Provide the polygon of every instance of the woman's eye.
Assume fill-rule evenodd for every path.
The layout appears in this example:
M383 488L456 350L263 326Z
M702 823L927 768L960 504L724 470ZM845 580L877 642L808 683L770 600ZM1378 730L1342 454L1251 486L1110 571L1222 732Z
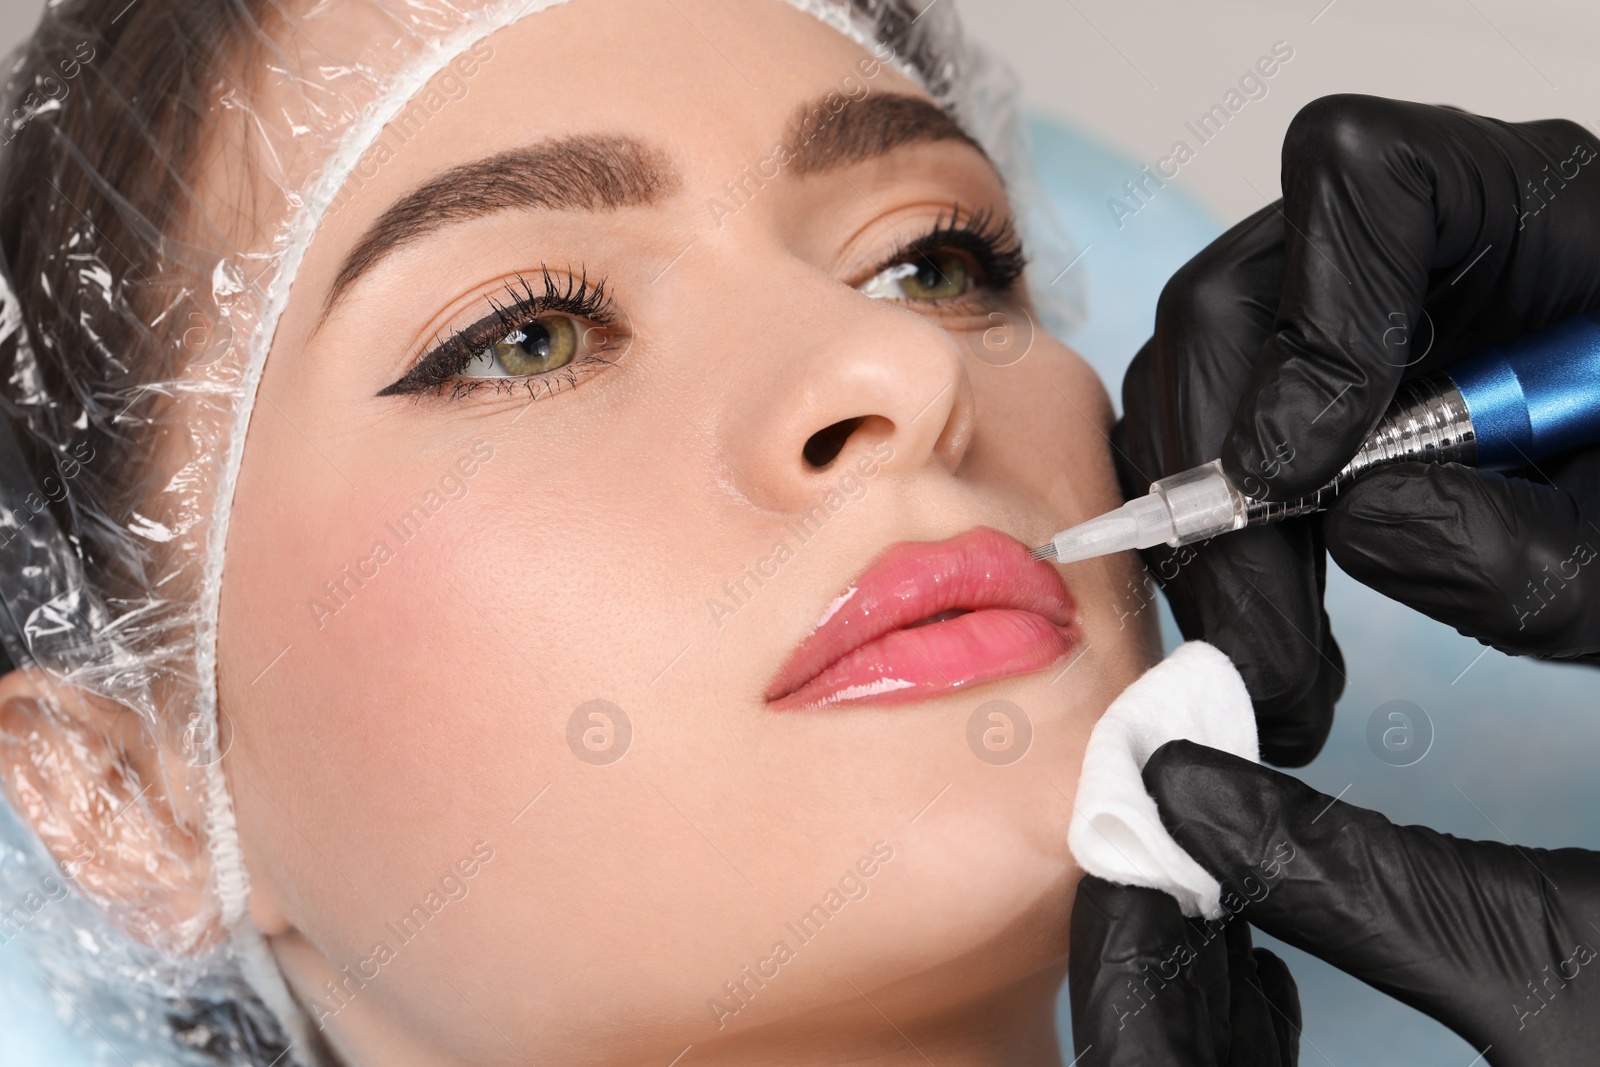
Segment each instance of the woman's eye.
M494 312L436 342L431 350L415 358L410 371L375 395L437 395L452 400L467 397L483 387L496 394L518 390L535 399L575 387L602 368L614 365L617 345L628 337L627 330L617 324L625 318L611 302L603 279L590 282L587 273L556 276L544 270L537 286L519 274L506 287L510 302L487 299Z
M942 300L962 296L972 287L972 276L966 256L954 251L934 251L918 255L915 259L888 267L860 286L860 291L871 297L920 301Z
M464 378L493 378L531 376L558 369L571 363L580 353L581 346L589 331L581 331L572 319L563 315L548 315L532 318L505 336L476 353L457 374Z

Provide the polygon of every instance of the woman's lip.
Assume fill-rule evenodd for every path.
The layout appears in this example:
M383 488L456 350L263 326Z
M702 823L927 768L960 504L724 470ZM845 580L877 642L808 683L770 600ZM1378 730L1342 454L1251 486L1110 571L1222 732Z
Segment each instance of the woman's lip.
M1023 543L991 528L978 527L943 542L901 542L888 548L845 593L829 604L815 630L799 644L767 689L768 704L786 710L851 702L896 703L919 699L1000 677L1042 669L1068 653L1077 643L1074 604L1060 575L1052 565L1030 559ZM930 617L958 610L963 614L930 623Z

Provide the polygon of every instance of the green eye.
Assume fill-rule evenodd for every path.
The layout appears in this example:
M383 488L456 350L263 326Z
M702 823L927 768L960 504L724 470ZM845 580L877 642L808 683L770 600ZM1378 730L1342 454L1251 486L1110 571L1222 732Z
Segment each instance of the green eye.
M557 369L571 363L578 353L579 335L573 320L565 316L553 315L534 318L476 354L459 373L461 377L476 378L535 375Z
M916 271L901 278L901 287L909 298L920 300L944 299L961 295L966 292L968 285L967 265L964 257L955 253L936 253L920 257L915 263Z
M886 268L859 288L871 297L923 301L933 301L963 296L971 286L972 278L967 259L961 253L946 251L934 251L917 255L915 259Z

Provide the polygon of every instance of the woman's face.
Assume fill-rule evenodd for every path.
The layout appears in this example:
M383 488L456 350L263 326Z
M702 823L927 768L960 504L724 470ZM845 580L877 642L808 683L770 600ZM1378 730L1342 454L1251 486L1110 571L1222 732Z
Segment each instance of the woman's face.
M235 734L225 761L252 879L251 907L303 1002L352 1060L376 1062L669 1062L688 1044L699 1063L827 1046L842 1058L942 1046L956 1020L1046 1019L1063 964L1075 869L1065 843L1080 754L1093 721L1157 650L1126 558L1056 568L1019 559L1019 547L1116 504L1105 393L1086 364L1034 324L1007 252L1008 202L994 168L909 82L836 31L780 2L574 0L496 32L403 112L350 182L308 249L267 360L234 505L221 603L221 703Z

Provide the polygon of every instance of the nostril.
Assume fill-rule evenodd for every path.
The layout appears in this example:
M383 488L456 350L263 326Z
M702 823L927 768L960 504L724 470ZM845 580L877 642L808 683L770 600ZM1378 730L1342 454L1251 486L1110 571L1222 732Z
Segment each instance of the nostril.
M857 417L835 423L813 434L806 443L803 449L803 455L809 465L816 469L825 468L837 457L850 437L865 421L865 417Z

